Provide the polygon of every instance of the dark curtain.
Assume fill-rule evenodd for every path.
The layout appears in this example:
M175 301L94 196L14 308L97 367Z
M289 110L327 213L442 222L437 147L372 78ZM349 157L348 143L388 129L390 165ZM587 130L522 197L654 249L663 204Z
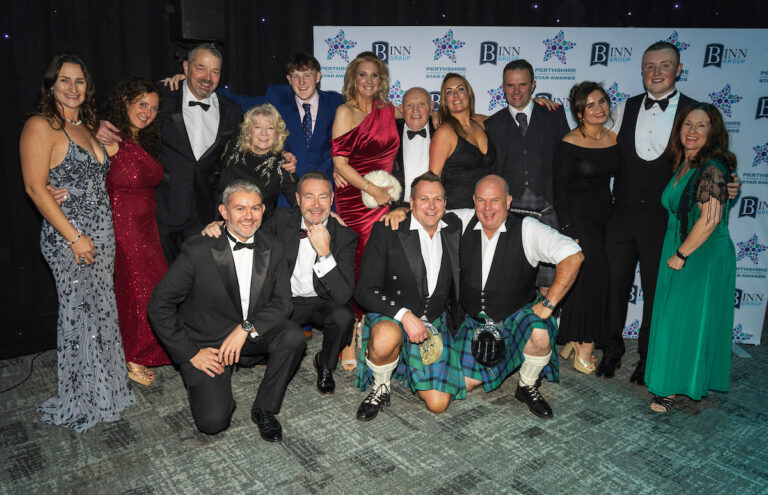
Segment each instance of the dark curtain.
M112 86L125 77L138 75L156 79L181 71L181 59L190 45L171 41L170 13L176 3L159 0L106 1L102 0L6 0L0 12L0 74L3 116L1 120L0 147L1 176L0 209L0 359L55 347L57 302L53 278L39 251L40 217L24 192L18 155L18 139L25 120L34 107L39 90L42 72L53 55L68 50L84 58L94 76L98 101L103 101ZM281 1L217 0L226 11L226 38L220 46L224 55L222 83L237 93L263 94L269 84L284 81L283 62L293 52L313 50L312 25L411 25L652 27L767 27L768 9L764 0L735 2L713 1L611 1L577 0L516 2L508 0L462 1L391 0L387 2L320 0Z

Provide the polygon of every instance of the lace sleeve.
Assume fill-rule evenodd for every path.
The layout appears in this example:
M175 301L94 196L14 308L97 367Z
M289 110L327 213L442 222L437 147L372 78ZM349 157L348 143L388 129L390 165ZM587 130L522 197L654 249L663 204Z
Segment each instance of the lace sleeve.
M729 175L724 166L718 162L710 162L703 171L696 186L695 193L695 201L702 204L709 202L710 198L714 198L722 204L727 200L728 196L727 184Z

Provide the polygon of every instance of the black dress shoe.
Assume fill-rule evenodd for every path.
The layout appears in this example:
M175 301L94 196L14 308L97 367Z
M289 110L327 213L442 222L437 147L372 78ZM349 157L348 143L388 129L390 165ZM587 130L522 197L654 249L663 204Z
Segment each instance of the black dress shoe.
M274 413L260 408L258 408L252 411L251 416L252 421L258 426L262 439L269 442L278 442L282 441L282 429L280 424Z
M639 385L645 385L644 377L645 375L645 361L641 359L636 366L635 369L630 378L630 382Z
M523 386L518 384L515 394L515 398L522 402L526 403L530 411L535 415L542 418L547 419L553 418L553 412L551 408L545 400L540 394L537 386Z
M331 370L319 364L319 357L320 353L317 353L314 358L313 361L314 366L317 373L317 388L320 393L324 395L329 395L334 393L335 387L335 382Z
M388 387L382 384L374 389L372 389L368 396L363 400L358 409L357 414L357 419L363 421L369 421L375 418L378 414L381 408L390 405L390 395Z
M621 358L612 358L607 356L603 356L597 368L596 372L596 376L602 376L606 378L613 378L615 375L615 370L621 367Z

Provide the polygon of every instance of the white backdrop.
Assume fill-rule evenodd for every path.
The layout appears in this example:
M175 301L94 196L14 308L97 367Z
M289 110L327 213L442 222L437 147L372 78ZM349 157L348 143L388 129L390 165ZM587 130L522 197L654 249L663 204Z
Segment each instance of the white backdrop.
M315 26L314 31L314 51L323 68L322 88L340 91L347 63L362 51L373 51L388 64L390 71L390 101L399 105L405 90L413 86L424 86L438 102L441 79L448 72L457 72L467 77L475 92L477 113L491 114L507 106L501 89L502 69L508 61L524 58L535 67L536 93L564 104L570 123L574 128L567 99L570 88L576 83L585 80L601 81L615 104L643 91L640 65L643 52L651 43L661 40L670 41L679 47L684 68L677 85L682 92L696 100L711 102L721 110L730 136L730 147L738 157L738 172L744 185L730 212L729 224L737 255L737 270L733 337L735 342L759 344L768 293L768 115L768 30L643 28L573 28L447 27ZM642 311L643 297L637 273L624 333L627 338L636 338Z

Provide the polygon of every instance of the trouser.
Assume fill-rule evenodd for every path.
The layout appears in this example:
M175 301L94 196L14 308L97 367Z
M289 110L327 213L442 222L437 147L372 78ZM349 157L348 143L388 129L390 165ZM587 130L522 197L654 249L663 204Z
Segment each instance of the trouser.
M327 368L332 370L336 368L340 351L350 343L353 331L355 317L350 304L340 305L330 300L319 297L293 297L294 311L290 319L301 326L309 324L322 329L323 333L323 342L319 358L319 363Z

